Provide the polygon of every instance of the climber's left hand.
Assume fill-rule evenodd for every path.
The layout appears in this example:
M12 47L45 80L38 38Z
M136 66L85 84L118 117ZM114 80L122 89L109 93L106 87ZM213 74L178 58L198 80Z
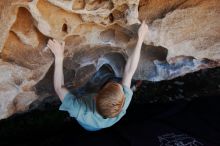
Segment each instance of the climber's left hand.
M55 58L59 58L63 59L64 57L64 51L65 43L63 40L60 44L56 39L51 40L51 38L48 42L47 47L50 48L50 49L53 53L55 57Z

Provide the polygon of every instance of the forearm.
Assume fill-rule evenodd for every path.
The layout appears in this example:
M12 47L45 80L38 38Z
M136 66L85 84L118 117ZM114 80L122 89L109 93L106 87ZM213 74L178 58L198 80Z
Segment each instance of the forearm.
M142 40L138 40L138 41L134 50L130 56L129 57L126 64L125 68L125 72L129 73L129 75L130 73L132 77L135 72L137 68L139 62L141 50L141 47L143 42Z
M63 69L63 58L55 58L55 64L54 79L54 86L55 90L57 90L61 88L64 84Z
M63 60L62 56L61 58L56 58L55 56L55 64L54 79L54 87L56 92L61 100L63 100L64 96L63 90L67 90L64 88L63 89L64 83L63 68Z
M148 30L148 26L145 23L145 21L143 21L138 31L138 41L134 50L130 56L129 57L125 66L125 68L122 80L122 85L129 87L130 87L131 83L131 80L137 68L139 62L141 50L142 44L146 34L147 34Z
M137 68L140 56L141 49L142 43L144 41L138 40L137 44L133 52L129 57L126 64L123 76L122 83L125 86L130 87L131 83L131 80Z

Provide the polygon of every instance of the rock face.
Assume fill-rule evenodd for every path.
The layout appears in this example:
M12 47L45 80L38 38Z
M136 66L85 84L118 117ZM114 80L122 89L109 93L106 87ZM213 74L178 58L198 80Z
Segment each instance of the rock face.
M111 66L116 76L121 77L126 60L134 47L137 40L137 31L140 21L145 19L149 26L149 34L146 38L143 47L139 66L133 78L138 79L154 81L168 80L192 72L202 69L215 67L219 66L220 61L220 0L214 0L130 0L1 0L0 3L0 96L0 119L6 118L14 113L28 110L31 103L42 98L36 91L36 85L44 78L47 73L52 76L53 71L48 72L53 62L53 54L45 47L49 38L54 38L66 41L64 66L65 74L69 74L65 80L73 83L74 87L83 86L98 69L106 64ZM45 83L40 86L47 86L50 84Z

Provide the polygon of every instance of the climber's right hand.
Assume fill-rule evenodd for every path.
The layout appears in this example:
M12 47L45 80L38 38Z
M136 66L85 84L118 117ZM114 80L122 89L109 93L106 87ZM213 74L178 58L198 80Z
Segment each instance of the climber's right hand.
M64 52L65 42L64 41L60 43L56 40L55 39L51 40L51 38L48 42L47 47L51 49L49 50L51 50L55 57L55 58L59 58L63 59L64 57Z

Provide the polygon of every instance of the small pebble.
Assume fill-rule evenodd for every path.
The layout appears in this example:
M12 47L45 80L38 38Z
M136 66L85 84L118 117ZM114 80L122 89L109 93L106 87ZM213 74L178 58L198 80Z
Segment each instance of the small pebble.
M183 93L183 89L179 89L179 92Z
M175 80L174 84L179 85L184 85L184 82L176 81Z

